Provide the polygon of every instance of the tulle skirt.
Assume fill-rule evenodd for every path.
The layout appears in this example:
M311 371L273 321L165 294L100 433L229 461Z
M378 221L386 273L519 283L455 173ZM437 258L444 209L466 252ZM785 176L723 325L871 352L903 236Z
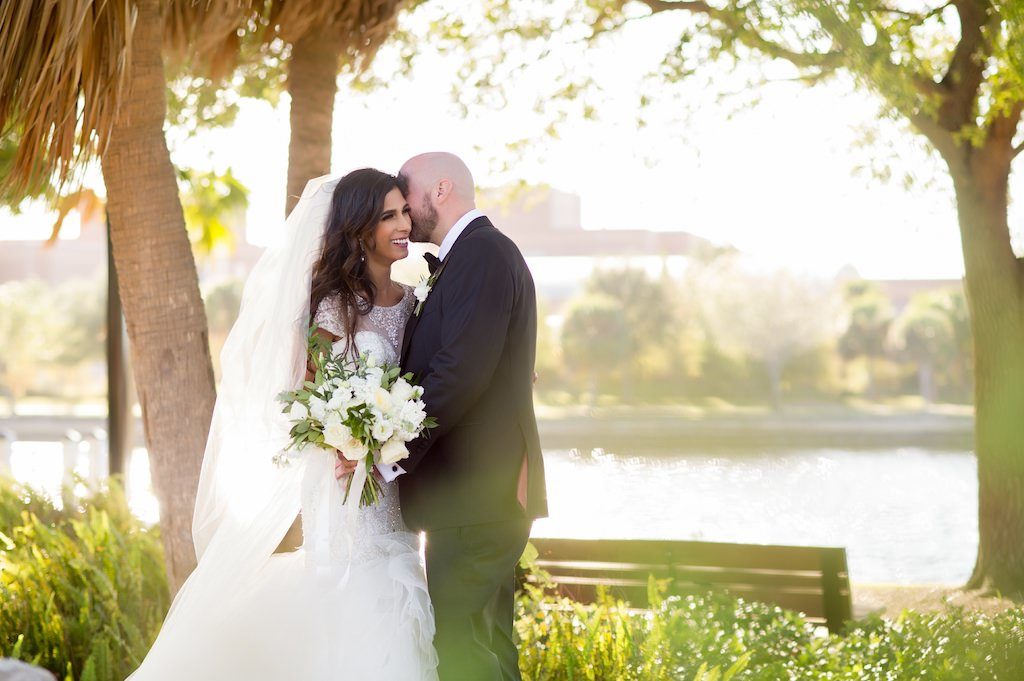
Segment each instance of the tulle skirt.
M170 661L166 655L150 656L130 681L170 680L325 681L436 681L437 658L433 647L434 621L418 547L418 536L403 530L362 539L372 541L373 547L361 546L362 559L352 562L343 576L339 569L323 575L308 563L304 549L272 556L244 589L228 603L211 603L199 631L192 631L187 646Z

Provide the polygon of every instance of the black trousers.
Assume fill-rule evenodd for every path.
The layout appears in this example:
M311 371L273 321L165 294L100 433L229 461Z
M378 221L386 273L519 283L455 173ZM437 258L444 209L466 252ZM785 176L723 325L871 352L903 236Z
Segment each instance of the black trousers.
M425 553L428 587L434 610L436 626L434 645L439 657L438 673L441 681L521 681L518 663L518 651L513 638L514 604L514 569L528 541L532 521L527 519L514 520L434 530L427 533Z

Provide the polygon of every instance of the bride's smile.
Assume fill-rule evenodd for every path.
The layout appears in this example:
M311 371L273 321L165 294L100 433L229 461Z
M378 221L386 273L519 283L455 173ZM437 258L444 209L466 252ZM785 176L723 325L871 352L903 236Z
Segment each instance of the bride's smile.
M399 188L394 188L386 195L380 220L373 234L373 243L369 251L368 256L387 266L408 256L409 250L408 246L410 233L412 228L410 208Z

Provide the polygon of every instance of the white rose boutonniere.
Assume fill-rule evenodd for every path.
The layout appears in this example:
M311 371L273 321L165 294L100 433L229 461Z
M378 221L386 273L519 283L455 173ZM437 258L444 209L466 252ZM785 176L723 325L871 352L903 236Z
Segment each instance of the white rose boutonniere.
M440 266L430 275L422 278L414 290L414 295L417 301L417 304L414 310L414 316L418 317L426 300L445 266L445 261L442 261Z

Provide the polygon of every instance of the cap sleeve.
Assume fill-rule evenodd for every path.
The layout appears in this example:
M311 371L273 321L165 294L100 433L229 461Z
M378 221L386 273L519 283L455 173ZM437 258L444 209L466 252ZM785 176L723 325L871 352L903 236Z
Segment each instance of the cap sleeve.
M336 296L328 296L321 300L319 304L315 315L313 321L317 326L330 332L336 336L341 337L345 336L344 328L339 309L339 302Z

